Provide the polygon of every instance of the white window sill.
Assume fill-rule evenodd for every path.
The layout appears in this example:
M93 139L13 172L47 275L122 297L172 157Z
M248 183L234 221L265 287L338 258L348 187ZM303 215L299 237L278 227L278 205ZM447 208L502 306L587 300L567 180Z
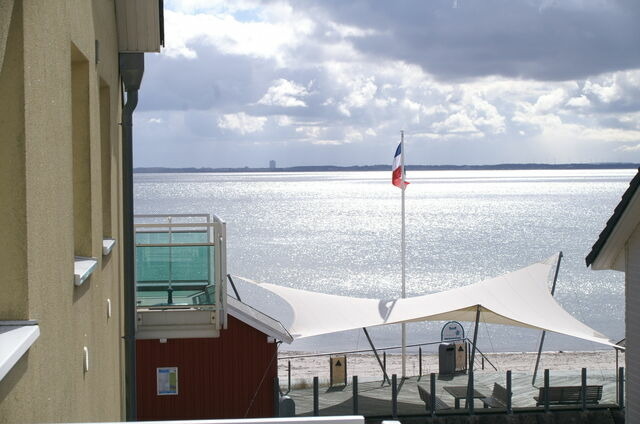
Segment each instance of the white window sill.
M86 281L96 268L98 261L94 258L82 257L76 256L74 264L74 284L78 286L82 285Z
M102 244L102 255L104 256L108 256L111 252L114 246L115 246L116 240L111 238L104 238Z
M39 328L35 321L0 321L0 381L4 378L18 361L38 338L40 333Z

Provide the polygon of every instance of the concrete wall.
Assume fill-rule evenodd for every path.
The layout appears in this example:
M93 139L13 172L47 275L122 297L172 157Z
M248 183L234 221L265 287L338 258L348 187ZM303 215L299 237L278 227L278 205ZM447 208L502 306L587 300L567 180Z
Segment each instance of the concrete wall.
M0 320L36 319L40 326L40 338L0 383L0 422L116 421L122 419L121 331L122 327L121 298L122 282L121 247L118 243L109 257L102 257L102 238L109 235L121 241L120 184L120 94L114 0L42 0L14 3L0 77L0 237L6 248L0 250L1 281ZM82 286L73 285L74 256L77 252L98 258L98 268ZM84 80L78 81L83 99L74 109L72 70L79 63ZM89 372L83 371L83 349L86 345L89 351ZM111 204L103 211L104 190L110 190ZM95 40L99 40L99 61L96 65ZM100 92L108 94L109 101L100 103ZM107 299L112 305L112 317L107 316ZM103 172L102 163L111 167L110 172ZM105 218L111 218L110 226L102 225ZM109 122L101 124L101 116L108 116ZM107 150L110 160L105 160L103 149ZM107 226L111 234L103 234Z
M631 423L640 422L640 370L638 366L640 362L640 228L636 228L628 240L626 245L625 300L626 344L627 348L625 357L626 387L626 397L625 401L627 422Z

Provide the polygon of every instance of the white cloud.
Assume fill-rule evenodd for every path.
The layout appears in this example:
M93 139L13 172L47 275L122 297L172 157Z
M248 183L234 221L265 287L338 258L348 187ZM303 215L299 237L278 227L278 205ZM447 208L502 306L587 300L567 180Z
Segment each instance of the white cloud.
M361 108L371 102L377 90L377 87L375 83L375 77L372 76L368 77L360 75L346 81L342 81L349 91L339 104L338 109L345 116L351 116L351 110L355 108Z
M320 160L305 153L305 145L349 145L349 152L377 164L386 158L371 154L403 130L422 141L436 140L440 143L422 143L418 149L447 151L447 140L464 147L472 138L474 143L486 143L487 148L515 152L508 144L514 142L526 144L530 152L560 145L578 148L582 142L606 146L592 152L615 151L617 142L627 144L616 151L633 152L640 130L640 70L609 72L562 81L540 78L546 71L530 69L513 77L481 69L485 65L493 69L496 63L486 63L485 57L476 57L469 71L449 70L464 78L454 80L440 70L431 68L425 59L385 53L377 43L389 36L389 28L401 28L392 13L382 21L370 20L365 16L340 21L316 2L303 6L287 0L264 1L252 0L168 0L166 14L167 47L163 55L150 58L146 85L154 81L153 90L166 105L150 110L145 128L167 129L181 119L183 127L176 134L193 134L201 139L218 139L221 143L241 140L266 146L279 146L298 141L299 150L292 154L292 162ZM459 161L480 163L481 144L471 149L458 149ZM372 10L364 3L355 5L357 10ZM474 47L475 38L460 39ZM421 37L422 26L418 25L415 37ZM533 67L545 65L534 61L527 66ZM400 38L410 42L410 32ZM501 63L501 57L486 57ZM399 53L408 46L398 45ZM428 49L438 57L440 52ZM570 67L568 58L563 66Z
M615 149L616 151L627 152L636 152L640 151L640 144L636 144L638 145L630 145L632 146L624 145L619 147Z
M239 21L232 14L223 12L210 14L200 13L191 15L186 13L165 10L165 22L167 29L166 46L162 53L173 58L183 57L189 59L194 59L198 56L192 45L197 42L214 46L223 53L250 56L256 58L273 59L281 66L286 66L287 50L296 47L313 31L314 25L310 19L294 15L290 8L283 7L278 21L269 22L255 21Z
M221 128L235 131L241 134L247 134L262 131L267 120L267 118L248 115L243 112L223 115L218 119L218 126Z
M306 88L291 81L284 79L277 79L273 84L258 102L258 104L287 107L305 107L307 106L304 101L299 98L309 96L309 93Z
M432 127L434 131L442 133L472 133L479 132L473 123L473 121L463 112L459 112L449 116L443 121L432 124Z
M572 107L575 108L582 108L589 107L591 104L590 100L584 95L580 95L582 96L572 98L567 101L566 106Z
M559 106L565 102L566 96L565 92L562 88L558 88L548 93L543 95L539 97L534 106L535 113L543 114L555 109Z

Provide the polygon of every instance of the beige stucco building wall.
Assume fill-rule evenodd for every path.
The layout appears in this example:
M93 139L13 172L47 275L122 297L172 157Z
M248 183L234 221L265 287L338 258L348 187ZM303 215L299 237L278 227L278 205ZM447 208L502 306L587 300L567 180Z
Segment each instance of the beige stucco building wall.
M38 320L40 337L0 383L0 422L119 421L123 416L121 358L121 300L122 283L121 246L118 242L109 256L102 256L102 241L106 236L121 240L120 143L120 91L115 8L113 0L2 0L0 21L0 239L3 245L0 251L0 320ZM83 285L74 287L74 258L77 253L98 259L97 269ZM89 371L83 369L83 349L86 345L89 352ZM112 317L107 316L108 298L111 302ZM96 64L96 39L99 46L99 60Z

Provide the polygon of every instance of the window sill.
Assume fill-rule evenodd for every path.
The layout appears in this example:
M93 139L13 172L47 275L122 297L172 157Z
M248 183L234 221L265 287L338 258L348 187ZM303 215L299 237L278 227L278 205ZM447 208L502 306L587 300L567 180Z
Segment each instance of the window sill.
M76 256L74 264L74 284L78 286L82 285L86 281L96 268L98 261L94 258L82 257Z
M40 333L39 328L35 321L0 321L0 381L6 376L13 367L37 339Z
M111 252L114 246L115 246L116 240L111 238L104 238L102 242L102 255L104 256L108 256Z

